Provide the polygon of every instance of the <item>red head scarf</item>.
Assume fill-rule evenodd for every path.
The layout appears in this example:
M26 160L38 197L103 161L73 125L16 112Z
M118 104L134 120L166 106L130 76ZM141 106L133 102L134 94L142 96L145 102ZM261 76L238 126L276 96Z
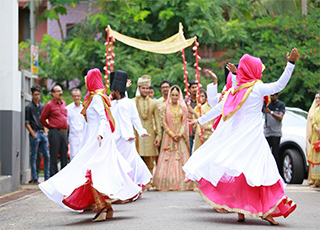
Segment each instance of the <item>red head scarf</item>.
M113 132L114 132L115 126L115 122L112 115L110 110L109 107L111 107L110 101L108 97L105 93L105 89L103 84L102 79L101 73L99 69L95 68L88 71L87 75L85 78L87 89L88 91L86 96L84 100L83 107L84 107L82 111L81 112L84 116L87 121L86 115L86 111L90 104L92 100L93 96L97 94L101 96L102 98L105 110L106 116L110 124L111 130Z

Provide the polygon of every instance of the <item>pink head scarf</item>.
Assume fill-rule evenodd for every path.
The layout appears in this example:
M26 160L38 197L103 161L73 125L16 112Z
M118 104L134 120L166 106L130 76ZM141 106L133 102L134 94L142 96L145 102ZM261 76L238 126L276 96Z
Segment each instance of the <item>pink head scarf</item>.
M228 76L227 74L227 79L226 90L224 91L228 91L232 86L232 72L229 71Z
M90 104L92 100L93 96L97 94L101 96L103 101L105 113L110 125L111 129L113 133L115 128L115 123L109 107L111 107L110 101L107 95L106 96L104 85L103 85L101 73L99 69L95 68L88 71L87 75L85 79L87 88L88 91L84 100L83 107L84 107L82 111L81 112L85 117L86 120L86 111Z
M239 61L239 66L237 72L237 81L238 83L231 92L228 93L224 103L222 115L225 120L232 116L242 105L248 96L247 91L250 93L256 81L261 79L262 69L263 62L259 58L253 57L246 53ZM250 82L252 84L246 84Z

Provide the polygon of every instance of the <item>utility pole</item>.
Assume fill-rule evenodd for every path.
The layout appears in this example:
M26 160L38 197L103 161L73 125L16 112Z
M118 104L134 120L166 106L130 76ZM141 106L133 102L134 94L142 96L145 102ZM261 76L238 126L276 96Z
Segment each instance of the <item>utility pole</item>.
M34 0L30 0L30 33L31 45L30 50L31 48L31 47L35 45L35 2ZM34 83L34 79L32 76L31 81L31 87ZM30 66L31 72L32 70L32 63ZM31 54L32 56L32 51ZM31 60L30 61L31 63Z

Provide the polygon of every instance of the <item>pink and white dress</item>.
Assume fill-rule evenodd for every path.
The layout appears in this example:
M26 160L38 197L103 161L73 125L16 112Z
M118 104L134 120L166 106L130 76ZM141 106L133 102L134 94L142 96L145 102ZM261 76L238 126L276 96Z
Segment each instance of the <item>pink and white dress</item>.
M270 214L274 217L281 216L287 217L296 208L296 204L285 195L284 188L285 185L277 169L277 165L266 140L263 133L263 121L262 117L263 97L281 91L287 84L294 68L294 64L288 63L283 74L277 82L267 84L260 82L255 83L254 87L240 109L235 112L235 114L225 121L222 118L218 127L208 140L196 151L192 155L188 162L183 166L187 179L193 180L197 182L196 190L198 191L204 200L214 207L223 208L231 212L236 212L264 218ZM223 100L197 121L201 124L205 123L221 114L223 109L226 98Z

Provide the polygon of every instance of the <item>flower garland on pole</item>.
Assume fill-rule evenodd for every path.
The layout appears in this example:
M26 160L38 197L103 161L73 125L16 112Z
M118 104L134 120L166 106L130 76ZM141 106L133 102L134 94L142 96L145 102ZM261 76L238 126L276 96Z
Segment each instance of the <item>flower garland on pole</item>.
M196 61L194 65L195 68L196 66L196 72L195 77L198 88L198 94L197 92L198 101L197 99L198 104L197 104L199 108L199 114L200 118L202 116L201 105L201 101L200 88L203 86L200 83L200 73L201 67L199 67L199 59L201 59L202 58L198 55L198 51L199 43L197 42L197 38L195 38L195 44L193 48L194 54ZM201 142L203 145L203 141L201 137L203 136L203 130L202 128L199 134L200 140L201 138Z
M189 84L188 83L187 75L188 73L186 69L186 65L187 63L185 57L185 53L184 49L181 50L182 54L183 62L183 66L182 70L184 70L184 80L183 82L185 83L185 87L184 92L185 90L186 95L185 97L187 101L187 105L189 106L190 104L190 100L189 96L190 96L188 89Z
M105 86L106 92L109 86L108 83L109 83L108 76L112 71L113 73L113 66L114 62L113 57L114 59L115 55L113 51L114 47L113 48L113 43L115 40L115 38L111 36L109 36L109 30L110 26L108 25L109 26L105 29L107 33L107 38L105 43L103 44L106 45L106 54L105 52L106 60L106 65L103 69L105 70ZM110 66L110 71L109 69Z

